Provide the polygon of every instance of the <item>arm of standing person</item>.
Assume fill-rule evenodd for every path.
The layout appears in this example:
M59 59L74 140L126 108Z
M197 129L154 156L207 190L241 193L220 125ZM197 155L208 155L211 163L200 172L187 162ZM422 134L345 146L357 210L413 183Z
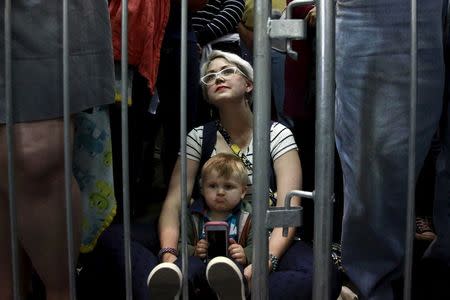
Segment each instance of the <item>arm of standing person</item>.
M180 159L178 159L173 172L168 189L168 192L162 207L159 222L159 230L160 244L161 248L172 248L177 249L179 236L181 205L181 187L180 180L181 164ZM187 199L189 199L195 183L196 175L199 166L199 162L187 158ZM160 258L164 262L171 262L175 261L177 257L171 253L167 252Z
M188 0L188 10L192 12L194 12L200 10L204 8L208 2L208 0ZM181 6L181 0L172 0L173 3L179 6Z
M245 0L223 0L221 5L220 10L210 22L210 23L203 27L203 29L197 31L197 38L199 43L202 47L206 44L212 41L229 33L234 32L236 27L241 20L244 9L245 4Z
M249 28L248 28L241 22L239 22L237 28L238 34L239 32L240 39L245 45L248 49L252 50L253 48L253 30Z
M311 9L307 14L305 19L308 25L312 27L315 27L316 25L316 18L317 20L316 11L316 6L315 6L311 8Z

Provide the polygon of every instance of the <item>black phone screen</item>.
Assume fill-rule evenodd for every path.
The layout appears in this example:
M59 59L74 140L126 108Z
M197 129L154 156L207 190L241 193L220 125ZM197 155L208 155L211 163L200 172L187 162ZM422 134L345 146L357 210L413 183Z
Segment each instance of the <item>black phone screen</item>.
M227 256L227 251L226 244L227 246L226 235L226 231L222 230L218 231L209 231L207 232L208 246L208 259L211 259L218 256Z

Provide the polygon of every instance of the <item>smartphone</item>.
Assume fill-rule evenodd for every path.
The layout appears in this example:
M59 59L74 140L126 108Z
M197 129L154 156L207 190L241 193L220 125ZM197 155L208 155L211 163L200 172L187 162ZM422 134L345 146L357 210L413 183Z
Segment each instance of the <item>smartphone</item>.
M228 235L229 227L227 222L221 221L211 221L206 223L205 223L204 227L207 241L208 242L208 246L207 261L215 257L219 256L223 256L228 257Z

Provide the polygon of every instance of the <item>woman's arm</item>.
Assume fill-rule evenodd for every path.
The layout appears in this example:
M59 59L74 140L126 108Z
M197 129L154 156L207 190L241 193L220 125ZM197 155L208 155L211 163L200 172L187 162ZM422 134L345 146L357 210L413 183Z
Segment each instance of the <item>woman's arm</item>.
M180 172L181 170L180 159L178 159L172 174L167 195L163 204L159 221L159 235L161 248L165 248L168 247L177 249L179 236L181 205ZM187 199L189 200L194 186L197 172L199 166L199 162L187 158ZM162 258L162 262L171 262L175 261L177 257L170 253L165 253Z
M194 28L197 33L198 42L202 47L212 41L229 33L235 32L235 28L241 20L245 5L245 0L223 0L219 1L211 1L209 6L206 6L203 11L199 11L199 15L192 19L198 19L202 18L202 13L204 18L208 18L208 15L214 14L214 16L210 21L201 28L194 26ZM211 7L216 5L216 9Z
M276 175L277 191L277 207L284 207L286 194L292 190L297 190L301 188L302 177L301 164L297 150L290 150L274 161L274 170ZM289 228L288 237L282 237L282 228L274 228L269 241L269 253L279 258L281 258L294 238L296 229L294 228ZM297 197L293 197L291 200L291 206L300 206L300 199Z

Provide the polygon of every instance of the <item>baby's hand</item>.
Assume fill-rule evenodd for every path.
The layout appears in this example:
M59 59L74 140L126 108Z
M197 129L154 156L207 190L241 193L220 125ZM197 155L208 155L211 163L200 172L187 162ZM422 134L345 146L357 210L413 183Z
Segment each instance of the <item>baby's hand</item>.
M247 264L247 260L243 247L235 241L236 240L230 238L229 241L229 245L230 243L228 250L230 257L234 259L237 262L244 266Z
M200 239L202 240L199 240L196 246L195 250L194 255L203 259L206 258L208 248L208 244L206 240L204 239Z

